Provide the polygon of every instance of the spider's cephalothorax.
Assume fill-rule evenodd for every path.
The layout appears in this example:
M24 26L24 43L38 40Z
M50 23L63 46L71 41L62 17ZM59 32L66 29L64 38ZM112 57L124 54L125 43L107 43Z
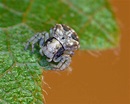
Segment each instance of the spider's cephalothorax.
M34 50L34 46L37 42L39 44L40 48L40 53L43 57L44 54L47 58L47 61L50 62L52 61L57 63L59 64L54 64L52 65L54 69L58 69L62 70L68 67L71 61L71 58L74 53L74 51L78 49L80 47L79 40L79 39L75 31L68 26L67 26L63 24L57 24L52 28L51 28L49 33L46 32L38 33L32 37L31 38L27 43L25 47L26 50L29 46L31 43L32 49L32 53Z

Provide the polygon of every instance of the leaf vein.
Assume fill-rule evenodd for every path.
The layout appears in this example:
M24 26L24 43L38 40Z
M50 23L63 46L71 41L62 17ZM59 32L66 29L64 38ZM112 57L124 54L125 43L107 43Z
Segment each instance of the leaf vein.
M0 3L0 7L1 7L16 15L21 16L22 16L22 12L17 11L11 8L10 8L4 4Z

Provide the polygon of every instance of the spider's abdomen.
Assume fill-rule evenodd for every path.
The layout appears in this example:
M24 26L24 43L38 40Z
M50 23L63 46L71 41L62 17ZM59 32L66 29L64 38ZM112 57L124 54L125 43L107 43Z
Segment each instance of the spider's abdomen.
M44 53L47 57L52 59L54 56L62 46L59 41L54 38L50 39L52 40L47 40L46 42L46 46L42 48L47 48L43 50L47 50L45 51L44 52Z

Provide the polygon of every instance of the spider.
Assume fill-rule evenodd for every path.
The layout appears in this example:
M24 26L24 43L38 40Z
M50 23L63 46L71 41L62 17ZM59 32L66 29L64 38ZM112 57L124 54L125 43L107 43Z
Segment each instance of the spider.
M32 52L34 52L35 43L36 44L38 44L40 48L40 51L39 51L42 56L44 56L44 54L47 58L47 61L50 62L54 62L54 64L51 64L54 70L55 69L63 70L65 69L69 66L71 62L71 58L73 55L75 50L79 49L80 46L79 41L78 35L76 33L73 29L66 25L62 24L56 24L52 29L51 27L49 34L48 32L44 32L38 33L31 37L28 41L25 46L25 49L26 51L31 44Z

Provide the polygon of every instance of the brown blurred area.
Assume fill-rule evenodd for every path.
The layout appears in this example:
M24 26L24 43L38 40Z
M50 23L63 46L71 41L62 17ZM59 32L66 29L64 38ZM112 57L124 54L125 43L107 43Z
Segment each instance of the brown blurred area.
M43 84L43 88L47 91L48 95L44 93L43 93L46 100L46 104L130 104L130 0L109 0L112 5L112 7L116 16L116 18L120 26L121 32L121 36L120 47L116 49L99 52L78 51L74 56L73 59L71 66L73 69L72 73L69 74L67 71L63 72L61 72L47 71L43 73L44 77L44 79L48 84L51 88L50 90L47 86L47 85Z

